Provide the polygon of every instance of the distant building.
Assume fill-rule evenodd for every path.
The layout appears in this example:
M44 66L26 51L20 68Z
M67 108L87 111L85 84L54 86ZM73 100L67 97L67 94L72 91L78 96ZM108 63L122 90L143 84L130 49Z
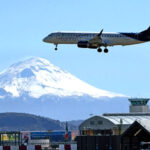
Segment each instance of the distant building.
M49 139L51 143L56 142L65 142L65 131L49 131L51 132L45 131L31 131L30 133L30 137L32 140L41 139ZM69 137L68 141L71 141L71 131L68 131Z
M143 113L141 112L145 113L148 112L146 113L150 112L149 109L148 105L147 104L149 100L150 99L144 98L136 98L132 99L129 99L130 103L131 101L130 109L130 113Z
M138 121L134 121L126 130L122 135L111 135L109 136L103 135L97 136L99 135L87 136L83 136L81 135L77 137L77 149L80 150L149 150L150 148L150 120L142 120Z
M130 112L128 113L112 113L110 114L108 113L101 116L94 116L84 121L79 127L80 136L81 135L118 135L123 133L133 122L137 120L140 121L150 121L150 115L149 108L147 104L149 100L150 99L146 99L137 98L133 99L129 99L129 100L131 103L130 108Z
M67 133L63 130L61 131L21 131L22 135L22 142L26 144L27 145L42 145L40 146L44 149L45 148L53 147L54 148L59 147L59 143L60 144L66 143L65 137L65 133ZM68 131L68 139L67 143L73 143L71 138L72 136L72 132L70 131Z

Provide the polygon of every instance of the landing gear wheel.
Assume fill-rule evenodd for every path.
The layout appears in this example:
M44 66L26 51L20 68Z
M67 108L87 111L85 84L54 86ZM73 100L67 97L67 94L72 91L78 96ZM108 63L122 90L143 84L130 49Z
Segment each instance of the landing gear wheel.
M108 53L108 49L106 47L104 50L104 53Z
M99 52L102 52L102 50L103 49L99 48L98 47L97 52L101 53Z

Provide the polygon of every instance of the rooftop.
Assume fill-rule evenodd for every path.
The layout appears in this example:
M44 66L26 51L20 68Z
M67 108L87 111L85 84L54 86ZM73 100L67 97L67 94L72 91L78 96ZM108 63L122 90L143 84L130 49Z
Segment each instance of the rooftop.
M115 124L120 124L120 120L122 120L122 124L131 124L135 121L144 121L142 120L146 121L149 121L150 119L150 113L118 113L114 114L103 114L102 118L103 116L104 118L109 120Z

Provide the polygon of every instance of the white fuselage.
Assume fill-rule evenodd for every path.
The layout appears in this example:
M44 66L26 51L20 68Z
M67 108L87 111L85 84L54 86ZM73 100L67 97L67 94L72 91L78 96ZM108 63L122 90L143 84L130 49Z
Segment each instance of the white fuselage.
M94 33L82 32L55 32L53 33L52 33L43 39L44 42L56 44L78 44L79 41L89 41L97 35L99 33L93 32ZM119 33L102 33L101 37L101 41L99 41L99 46L106 46L123 45L127 45L143 43L143 41L138 40L134 38L126 36L126 35Z

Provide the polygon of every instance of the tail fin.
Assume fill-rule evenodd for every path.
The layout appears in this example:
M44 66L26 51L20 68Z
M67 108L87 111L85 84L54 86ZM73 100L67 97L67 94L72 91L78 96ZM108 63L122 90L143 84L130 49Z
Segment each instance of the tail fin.
M146 41L150 41L150 27L147 28L147 29L141 32L140 31L138 38L139 36L139 40Z
M150 33L150 25L147 29L139 33L145 34Z

